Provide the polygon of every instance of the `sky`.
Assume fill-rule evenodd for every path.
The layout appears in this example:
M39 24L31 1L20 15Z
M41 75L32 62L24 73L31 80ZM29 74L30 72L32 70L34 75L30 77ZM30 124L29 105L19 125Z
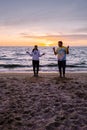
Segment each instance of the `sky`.
M67 45L76 46L87 46L87 0L0 0L0 46L32 46L38 44L36 45L43 46L52 46L57 45L58 40L62 40L67 47Z

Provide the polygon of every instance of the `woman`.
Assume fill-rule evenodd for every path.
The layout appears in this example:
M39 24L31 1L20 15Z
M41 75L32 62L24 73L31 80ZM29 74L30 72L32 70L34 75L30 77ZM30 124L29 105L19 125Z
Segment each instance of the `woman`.
M32 61L33 67L34 76L38 76L39 68L39 57L44 56L42 55L46 55L44 54L46 53L40 54L40 50L39 52L38 47L39 46L35 45L32 51L32 53L31 53L27 51L26 53L27 53L32 57Z

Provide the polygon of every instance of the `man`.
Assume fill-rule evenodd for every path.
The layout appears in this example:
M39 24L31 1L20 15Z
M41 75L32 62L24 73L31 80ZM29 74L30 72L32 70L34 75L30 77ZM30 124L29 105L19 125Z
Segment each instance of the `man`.
M59 46L55 51L55 48L53 48L54 54L57 55L58 55L58 65L60 76L61 78L62 76L63 74L63 77L65 77L65 73L66 63L66 54L69 54L69 45L68 47L64 47L63 44L63 42L62 41L58 41L58 46Z

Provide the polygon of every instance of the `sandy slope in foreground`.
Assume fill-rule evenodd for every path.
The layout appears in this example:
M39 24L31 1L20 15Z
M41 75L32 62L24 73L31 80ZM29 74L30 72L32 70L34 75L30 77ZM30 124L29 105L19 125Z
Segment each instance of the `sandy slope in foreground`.
M32 74L12 74L6 73L8 74L0 74L0 130L87 130L87 73L81 74L79 73L67 74L67 78L63 79L58 78L58 74L42 74L37 78L33 77Z

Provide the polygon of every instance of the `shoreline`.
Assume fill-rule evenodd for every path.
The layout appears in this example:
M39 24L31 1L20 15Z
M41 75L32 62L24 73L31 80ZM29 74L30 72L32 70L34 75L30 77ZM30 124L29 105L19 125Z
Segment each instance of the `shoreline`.
M33 71L0 71L0 74L4 74L9 73L10 74L14 73L17 74L15 73L19 74L17 73L22 74L33 74ZM40 70L39 75L42 74L46 74L44 73L49 74L59 74L59 72L57 71L41 71ZM87 73L87 71L73 71L69 72L71 71L66 71L66 74L70 74L68 73L72 74L73 72L73 74L77 73L78 74Z

